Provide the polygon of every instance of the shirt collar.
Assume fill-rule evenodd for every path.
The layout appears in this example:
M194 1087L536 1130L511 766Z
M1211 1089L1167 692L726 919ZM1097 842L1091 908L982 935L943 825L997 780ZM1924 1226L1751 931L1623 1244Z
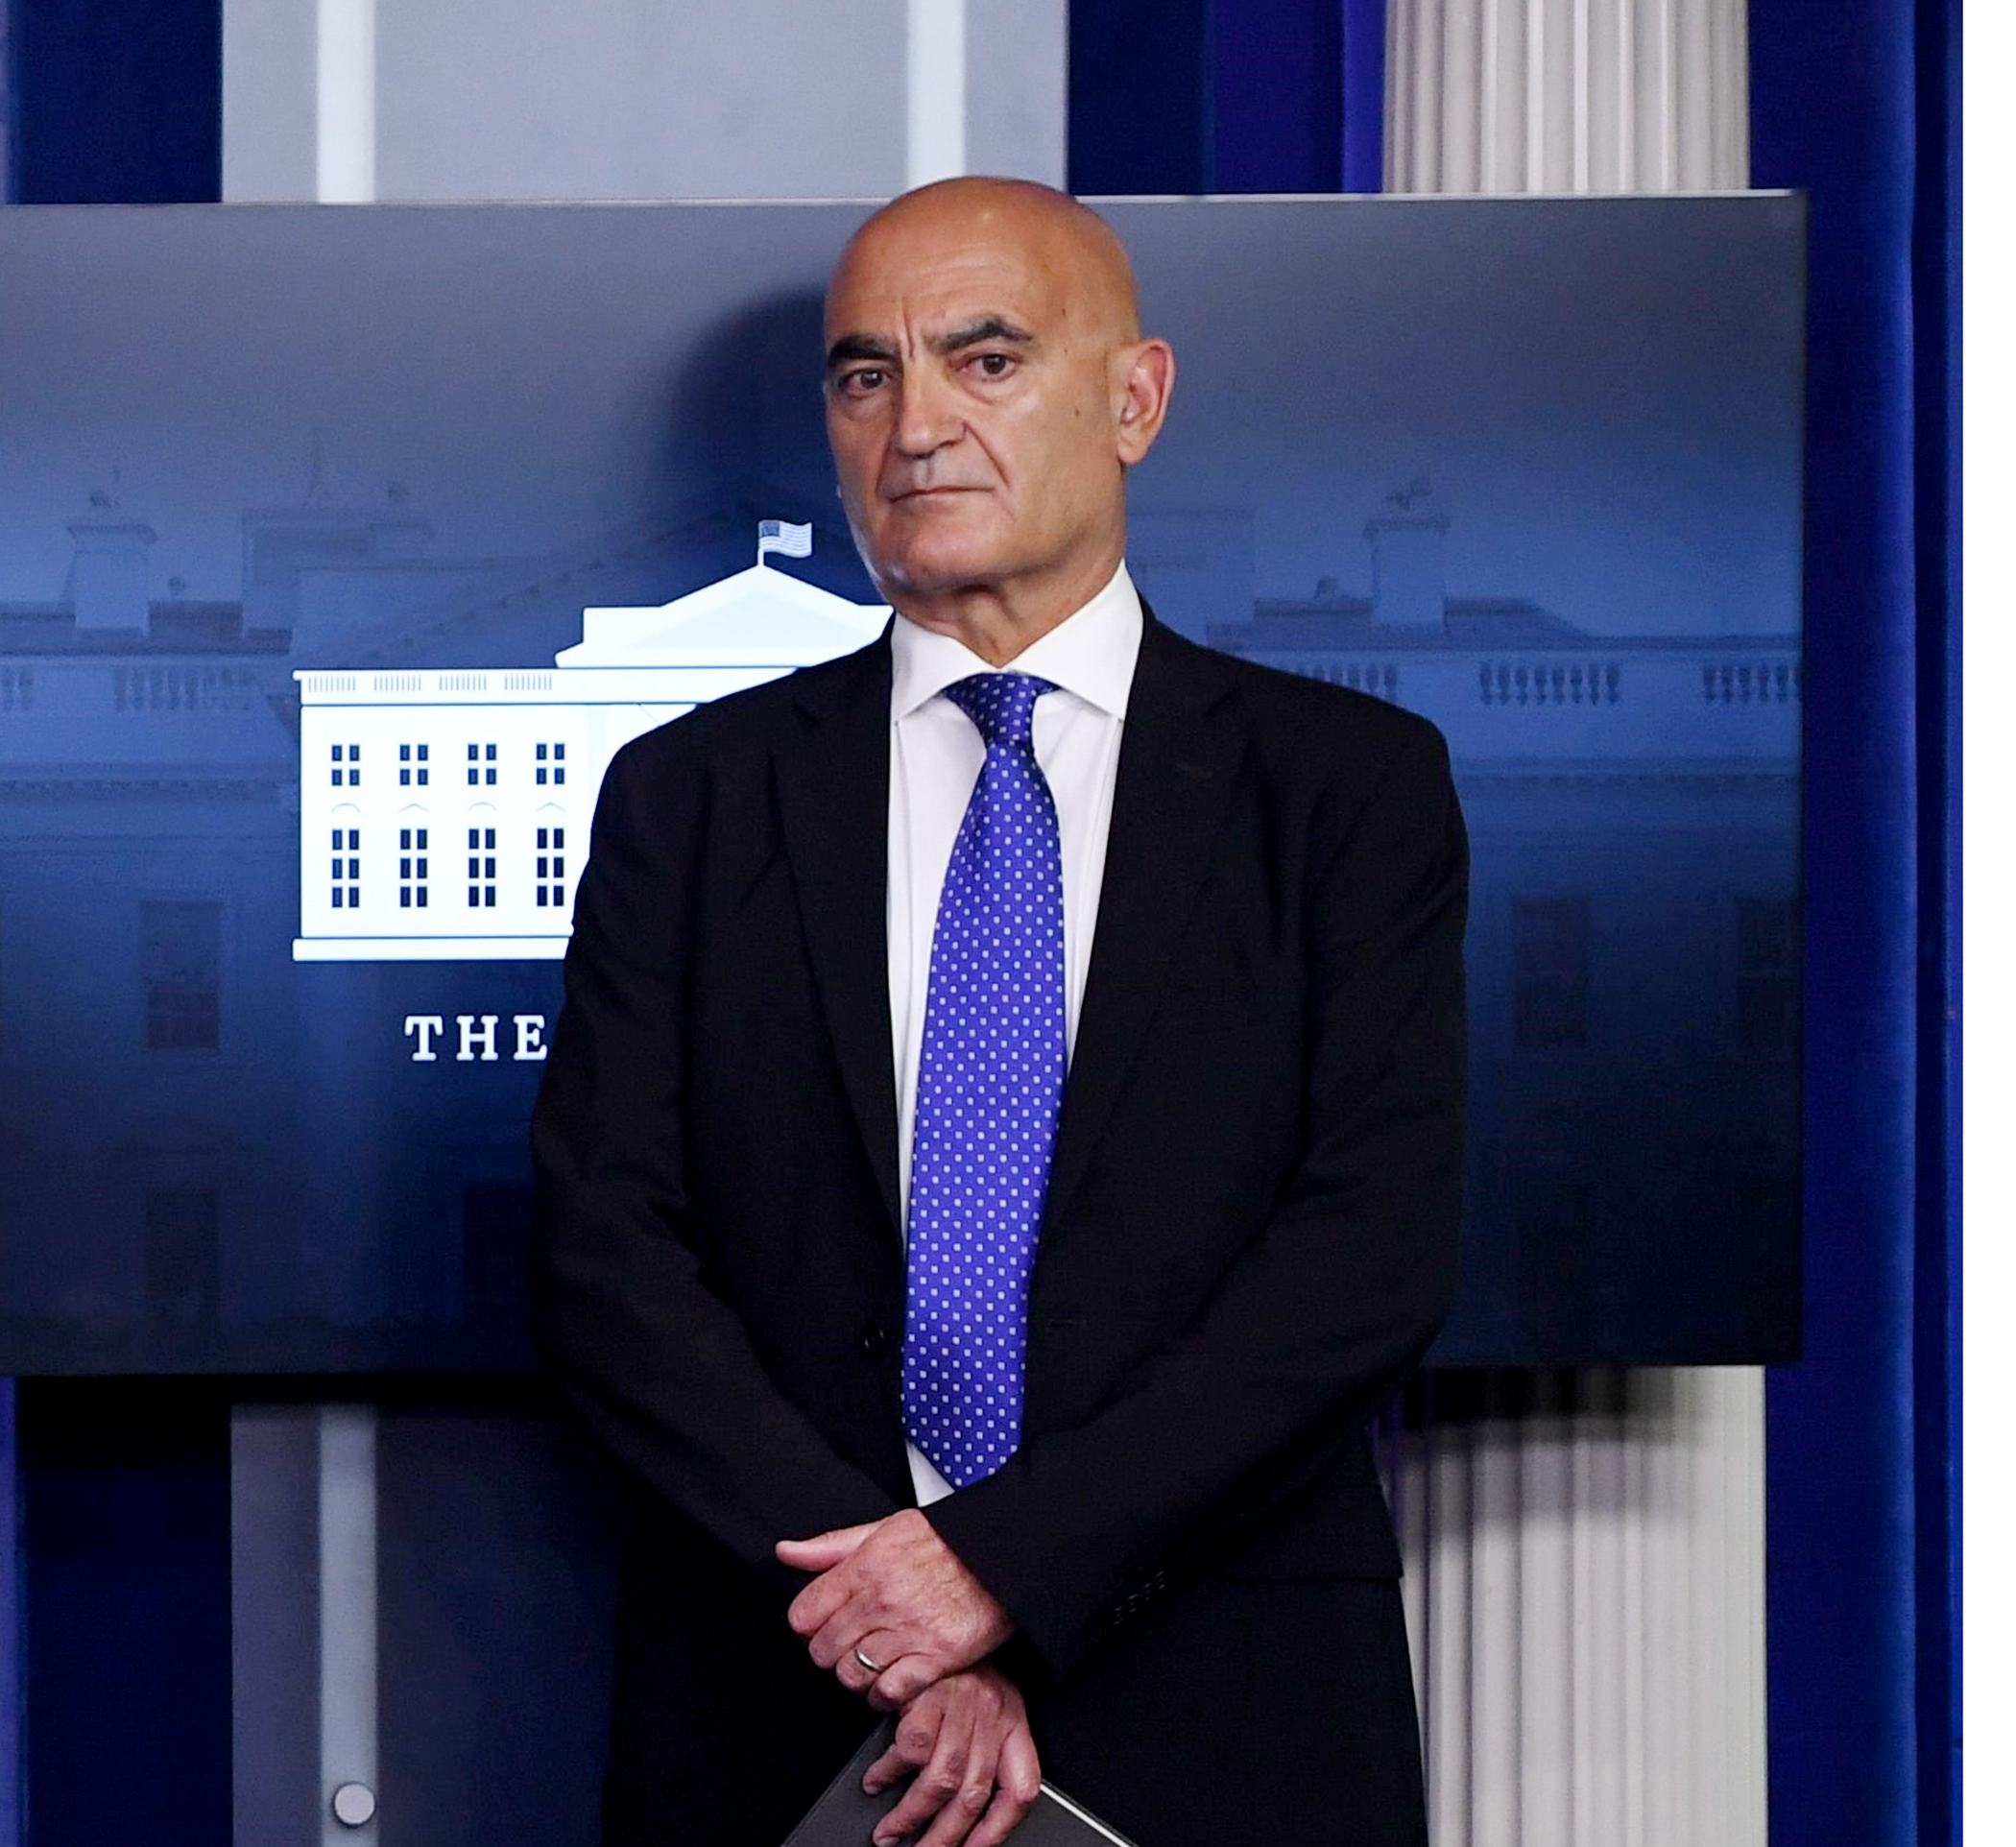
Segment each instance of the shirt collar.
M1140 604L1123 560L1106 585L1090 601L1038 639L999 670L949 636L922 628L898 613L893 624L892 719L905 718L960 679L996 671L1015 671L1042 677L1113 717L1124 718L1143 626Z

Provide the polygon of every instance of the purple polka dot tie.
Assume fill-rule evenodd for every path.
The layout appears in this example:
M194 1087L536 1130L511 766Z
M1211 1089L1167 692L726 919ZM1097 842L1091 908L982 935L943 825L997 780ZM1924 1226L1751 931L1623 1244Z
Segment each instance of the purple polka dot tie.
M1035 756L1030 729L1036 701L1055 686L1032 676L1004 673L972 676L945 688L986 741L985 761L956 838L943 888L933 939L917 1092L907 1246L907 1303L902 1373L903 1423L910 1439L956 1489L999 1470L1020 1446L1028 1294L1066 1071L1063 903L1058 825L1051 793Z

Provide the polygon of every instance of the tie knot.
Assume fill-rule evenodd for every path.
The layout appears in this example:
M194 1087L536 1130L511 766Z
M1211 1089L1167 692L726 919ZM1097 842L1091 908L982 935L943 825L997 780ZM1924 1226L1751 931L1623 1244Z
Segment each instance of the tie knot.
M1004 672L971 676L945 687L945 694L967 714L990 748L998 743L1026 747L1031 744L1033 711L1038 698L1056 689L1054 684L1027 674Z

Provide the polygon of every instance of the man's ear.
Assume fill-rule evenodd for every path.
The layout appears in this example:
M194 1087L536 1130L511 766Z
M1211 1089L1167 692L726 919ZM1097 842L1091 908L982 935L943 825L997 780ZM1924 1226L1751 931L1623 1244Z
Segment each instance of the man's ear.
M1159 338L1148 338L1122 346L1115 354L1114 371L1118 461L1129 468L1145 456L1164 421L1174 380L1176 363L1169 342Z

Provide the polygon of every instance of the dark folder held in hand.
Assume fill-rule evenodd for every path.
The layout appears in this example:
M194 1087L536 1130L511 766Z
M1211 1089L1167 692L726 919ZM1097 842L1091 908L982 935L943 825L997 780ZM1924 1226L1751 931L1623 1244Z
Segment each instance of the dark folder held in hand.
M868 1847L876 1824L897 1805L908 1784L900 1784L873 1797L861 1789L862 1777L893 1741L895 1721L891 1718L875 1730L794 1830L782 1847ZM1121 1835L1044 1782L1037 1801L1011 1836L1010 1847L1135 1847Z

